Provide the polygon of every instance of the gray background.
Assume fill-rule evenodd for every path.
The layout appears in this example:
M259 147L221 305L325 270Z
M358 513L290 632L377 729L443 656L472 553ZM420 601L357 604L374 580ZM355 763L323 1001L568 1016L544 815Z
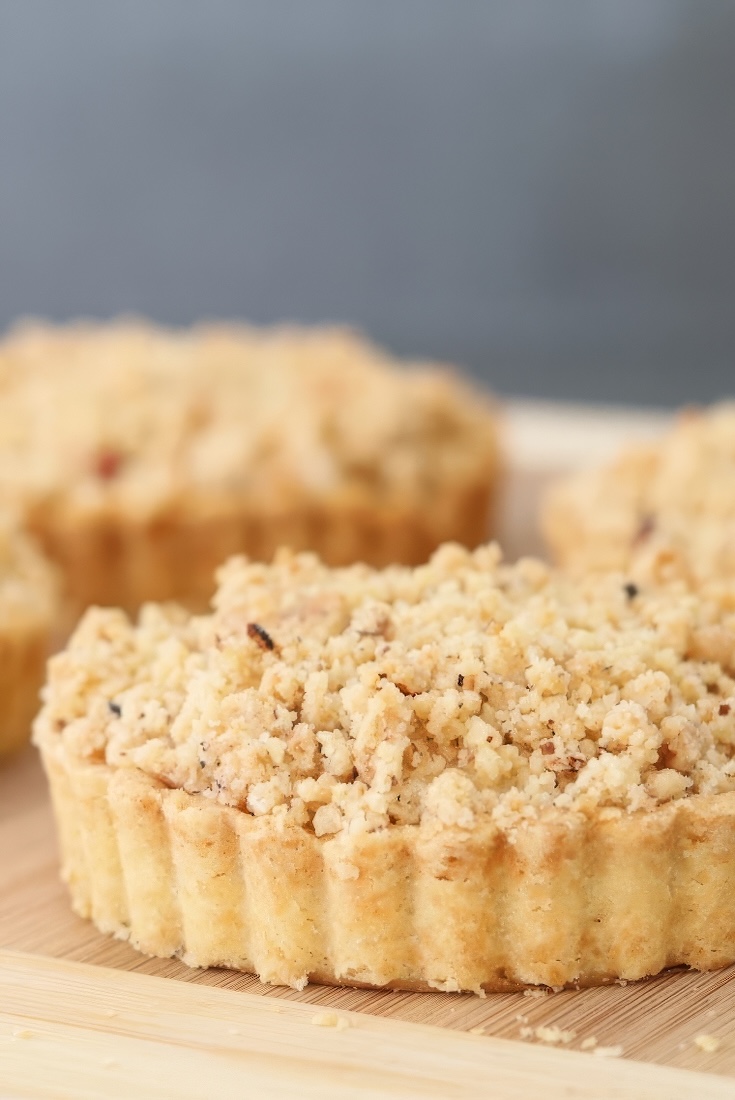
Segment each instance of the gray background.
M505 393L671 404L735 391L735 4L725 0L255 0L0 0L0 325L26 312L57 318L139 311L165 322L186 323L203 316L353 321L399 352L458 359Z

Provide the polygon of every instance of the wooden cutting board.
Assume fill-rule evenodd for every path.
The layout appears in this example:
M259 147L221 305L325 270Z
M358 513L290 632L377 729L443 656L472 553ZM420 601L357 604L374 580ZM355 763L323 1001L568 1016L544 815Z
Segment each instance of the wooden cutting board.
M0 771L0 1096L208 1097L215 1094L249 1096L481 1096L614 1097L626 1091L637 1097L735 1097L735 1074L735 968L708 974L673 972L645 982L538 996L429 994L308 987L303 992L265 987L250 976L222 970L193 971L174 960L146 959L125 944L106 938L72 913L59 878L53 826L43 778L32 749ZM534 518L538 494L551 477L582 462L601 461L625 439L642 438L660 429L662 416L516 404L507 409L506 432L512 464L500 531L510 556L540 549ZM551 1047L520 1031L543 1026L575 1033L569 1041ZM345 1028L319 1027L314 1015L334 1010L352 1025ZM605 1048L620 1048L622 1058L577 1052L586 1038ZM720 1041L715 1051L701 1050L694 1040L706 1034Z

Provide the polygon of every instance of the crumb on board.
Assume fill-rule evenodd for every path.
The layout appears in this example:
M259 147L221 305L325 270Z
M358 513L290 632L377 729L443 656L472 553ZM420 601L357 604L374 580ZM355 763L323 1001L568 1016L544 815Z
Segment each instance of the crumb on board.
M529 1017L521 1013L517 1013L515 1017L517 1021L523 1024L527 1024L529 1021Z
M592 1050L593 1054L600 1057L620 1057L623 1053L623 1049L621 1045L603 1046L596 1045Z
M478 1026L470 1029L468 1033L472 1035L484 1035L486 1034L484 1026Z
M108 1018L114 1018L119 1014L114 1010L108 1009L104 1011L103 1015Z
M695 1046L707 1053L713 1053L718 1050L721 1044L720 1039L713 1035L709 1034L698 1034L693 1041Z
M592 1036L586 1038L581 1042L580 1046L580 1050L584 1051L593 1050L598 1044L596 1037Z
M520 1032L521 1037L525 1040L533 1040L550 1045L564 1045L569 1043L576 1037L575 1031L563 1029L555 1025L542 1025L534 1028L529 1026L521 1027Z
M238 1036L240 1033L238 1029L234 1027L229 1027L231 1028L228 1028L227 1034L231 1036Z
M311 1024L318 1027L333 1028L339 1030L346 1030L350 1025L349 1020L344 1016L336 1012L330 1011L325 1011L314 1014L311 1019Z
M25 1028L15 1028L12 1032L12 1037L15 1039L20 1039L24 1040L33 1038L35 1034L32 1030Z
M523 990L523 996L530 998L542 998L548 996L549 990L545 988L528 988Z

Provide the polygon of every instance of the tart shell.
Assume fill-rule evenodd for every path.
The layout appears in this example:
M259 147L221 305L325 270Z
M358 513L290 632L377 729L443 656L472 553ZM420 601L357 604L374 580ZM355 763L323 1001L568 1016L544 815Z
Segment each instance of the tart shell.
M424 563L438 544L451 539L473 548L486 540L492 525L498 477L496 469L488 469L484 477L462 485L448 486L434 495L431 509L408 502L378 505L346 492L321 504L304 501L285 508L245 507L240 499L211 496L205 503L192 500L153 517L130 516L113 511L85 513L71 509L43 509L28 517L29 527L51 558L63 567L72 616L88 605L120 606L132 612L144 602L176 599L196 609L205 608L213 593L215 569L232 554L243 553L256 560L269 561L281 545L316 552L327 565L338 566L363 561L376 566L400 563L411 565Z
M645 812L603 811L595 818L557 810L506 833L490 822L468 833L448 828L433 833L420 826L392 826L377 832L320 838L301 826L279 828L273 816L260 817L169 787L135 768L119 768L72 757L51 733L40 740L60 837L62 868L76 913L148 955L180 958L191 967L227 967L256 974L264 982L301 988L308 982L421 990L507 991L534 984L555 987L603 984L617 979L634 980L680 964L707 971L735 961L735 793L691 796Z
M34 622L13 626L0 631L0 700L2 700L0 716L0 759L20 749L30 738L32 720L39 708L39 692L43 682L51 628L51 622Z

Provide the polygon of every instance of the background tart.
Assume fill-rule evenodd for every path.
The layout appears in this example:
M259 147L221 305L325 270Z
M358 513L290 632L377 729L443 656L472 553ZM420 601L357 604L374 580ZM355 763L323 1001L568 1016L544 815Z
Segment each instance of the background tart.
M545 534L556 560L574 570L617 568L642 569L665 556L669 566L698 585L720 578L735 579L735 403L723 403L705 411L688 410L681 414L670 431L657 442L628 448L615 462L601 469L584 471L553 487L546 501L542 519Z
M0 348L0 498L12 502L51 557L62 565L70 597L78 608L94 603L135 608L146 599L179 599L202 606L211 595L214 569L237 550L267 561L279 545L313 549L334 565L363 559L378 564L423 561L437 544L450 537L474 546L487 537L498 472L496 421L489 403L445 369L415 364L407 369L349 331L206 326L171 332L134 321L104 325L80 324L60 328L26 325L9 336Z
M40 707L39 691L43 681L45 662L58 610L58 588L56 571L29 539L20 533L11 519L4 515L0 520L0 759L19 748L30 736L32 719Z
M530 559L505 567L492 545L473 552L449 545L420 567L329 569L313 556L281 552L270 566L235 558L223 568L212 614L195 617L173 606L146 606L136 626L120 611L88 611L65 652L52 659L36 736L51 784L66 876L77 911L151 955L178 955L193 966L222 965L256 972L265 981L301 986L309 979L415 988L494 990L535 982L556 986L637 978L680 963L707 969L735 960L735 615L678 580L636 589L619 573L574 580Z

